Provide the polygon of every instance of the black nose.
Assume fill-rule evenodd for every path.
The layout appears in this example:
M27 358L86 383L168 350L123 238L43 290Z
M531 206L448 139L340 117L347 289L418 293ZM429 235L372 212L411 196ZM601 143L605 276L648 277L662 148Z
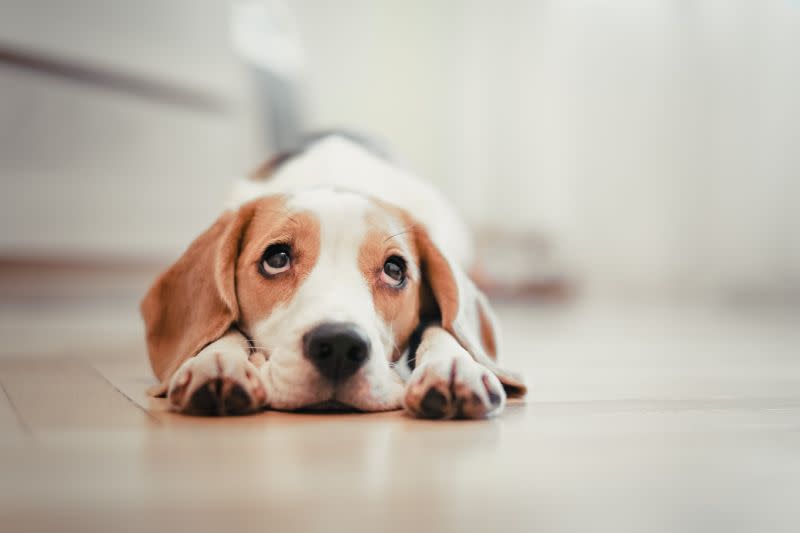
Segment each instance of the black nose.
M362 366L369 356L370 345L368 337L358 326L348 323L324 323L312 329L303 338L305 356L311 360L321 374L330 380L341 381L351 376Z

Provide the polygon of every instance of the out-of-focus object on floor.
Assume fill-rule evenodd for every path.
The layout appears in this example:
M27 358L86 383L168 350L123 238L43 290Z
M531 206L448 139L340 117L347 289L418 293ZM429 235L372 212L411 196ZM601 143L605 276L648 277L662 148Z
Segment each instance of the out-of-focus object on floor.
M575 280L570 277L565 265L560 259L554 243L546 236L533 231L507 228L498 229L485 227L477 232L476 245L477 253L476 268L471 274L477 285L491 297L504 300L541 301L553 302L567 299L575 290Z

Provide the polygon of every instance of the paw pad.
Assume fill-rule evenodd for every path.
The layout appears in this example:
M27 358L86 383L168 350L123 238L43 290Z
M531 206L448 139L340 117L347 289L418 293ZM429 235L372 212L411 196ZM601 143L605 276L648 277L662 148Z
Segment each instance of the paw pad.
M430 388L420 402L420 414L427 418L443 418L445 415L448 402L447 397L438 390L434 388Z
M192 414L217 416L244 414L252 411L252 399L242 386L230 380L218 378L210 380L196 389L189 401L189 410Z

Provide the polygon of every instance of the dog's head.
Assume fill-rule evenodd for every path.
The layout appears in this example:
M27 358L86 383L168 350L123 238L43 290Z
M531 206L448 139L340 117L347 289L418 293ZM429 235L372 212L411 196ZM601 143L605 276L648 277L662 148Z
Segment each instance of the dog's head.
M167 381L180 364L233 327L240 329L266 358L270 406L280 409L295 409L336 403L367 411L398 408L402 394L402 381L392 367L413 342L414 333L420 325L434 321L446 328L478 361L493 369L508 388L522 388L521 383L495 366L498 334L493 316L484 299L464 273L432 242L426 229L404 210L356 193L332 189L316 189L289 195L266 196L223 214L155 284L142 303L152 367L160 380Z

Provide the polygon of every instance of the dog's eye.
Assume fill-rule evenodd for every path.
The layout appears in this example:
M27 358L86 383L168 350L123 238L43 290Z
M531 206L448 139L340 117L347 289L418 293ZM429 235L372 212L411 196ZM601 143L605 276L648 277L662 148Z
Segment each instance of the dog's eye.
M394 287L402 287L406 280L406 263L404 259L398 256L391 256L385 261L381 275L381 280L388 285Z
M288 270L291 266L291 250L289 246L284 244L275 244L268 247L263 256L260 264L260 268L263 274L269 276L278 274Z

